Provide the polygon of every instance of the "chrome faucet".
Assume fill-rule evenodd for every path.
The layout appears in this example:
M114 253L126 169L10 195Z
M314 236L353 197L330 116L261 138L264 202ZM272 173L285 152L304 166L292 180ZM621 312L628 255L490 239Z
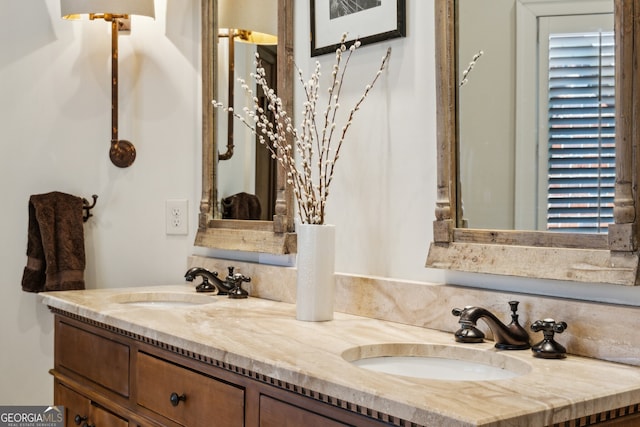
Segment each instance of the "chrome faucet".
M482 342L485 334L476 327L478 319L482 319L486 322L493 334L496 349L511 350L526 349L530 348L529 337L528 333L518 322L517 308L519 303L518 301L510 301L512 322L507 326L488 310L480 307L468 306L463 309L455 308L452 311L452 315L460 317L459 323L462 327L455 334L455 338L457 342L470 343Z
M185 280L191 282L198 277L202 277L203 281L195 287L197 292L213 292L217 291L217 295L227 295L231 298L247 298L248 292L241 287L242 282L250 282L251 278L238 273L234 273L234 267L228 267L228 276L223 280L220 279L217 272L212 272L202 267L193 267L188 270L185 275Z

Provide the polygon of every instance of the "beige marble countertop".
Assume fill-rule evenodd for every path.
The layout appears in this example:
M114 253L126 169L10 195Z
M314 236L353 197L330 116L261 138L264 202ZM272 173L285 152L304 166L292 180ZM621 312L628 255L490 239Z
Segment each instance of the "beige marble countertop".
M339 313L330 322L303 322L295 320L295 305L255 298L238 300L195 293L192 285L182 285L42 293L43 304L243 368L261 374L422 425L447 426L483 426L546 425L623 407L640 402L640 368L569 355L565 360L535 359L530 351L496 351L490 342L478 344L457 344L451 333ZM482 356L515 366L527 373L511 379L491 381L449 381L416 379L373 372L354 366L342 358L343 351L375 344L427 344L451 346L451 351L482 350ZM174 308L144 307L121 303L141 295L177 294L183 295L186 301L192 298L210 298L211 303ZM541 334L532 334L532 342L541 339Z

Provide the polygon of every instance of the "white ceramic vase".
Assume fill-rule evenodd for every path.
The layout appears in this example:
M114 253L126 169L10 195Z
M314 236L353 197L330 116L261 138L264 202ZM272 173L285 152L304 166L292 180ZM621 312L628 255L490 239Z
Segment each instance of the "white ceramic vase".
M297 273L296 318L302 321L327 321L333 319L334 303L334 293L335 281L334 277L335 261L335 226L331 225L303 224L297 223L296 227L297 241Z

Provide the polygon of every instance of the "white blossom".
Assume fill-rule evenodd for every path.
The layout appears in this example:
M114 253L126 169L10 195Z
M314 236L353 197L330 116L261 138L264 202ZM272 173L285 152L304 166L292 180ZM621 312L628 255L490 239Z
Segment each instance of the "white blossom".
M468 83L468 77L471 72L475 66L479 59L484 53L481 49L479 52L474 55L472 59L467 68L463 71L462 76L462 78L459 84L460 88L461 87Z

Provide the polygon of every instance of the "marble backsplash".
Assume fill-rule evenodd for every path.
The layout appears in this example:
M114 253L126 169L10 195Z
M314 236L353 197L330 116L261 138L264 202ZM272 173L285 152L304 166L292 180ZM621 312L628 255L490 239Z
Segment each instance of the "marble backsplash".
M640 366L638 351L640 347L640 308L524 294L493 291L451 285L416 282L337 273L336 278L336 311L444 331L453 333L458 327L457 319L451 313L451 308L472 305L485 307L505 322L510 321L508 301L519 300L519 321L528 329L530 324L538 319L551 318L568 323L568 328L555 339L567 348L568 353ZM201 266L226 276L227 266L234 265L238 271L252 278L251 282L243 285L249 292L251 296L295 304L295 268L264 265L197 256L188 258L188 267ZM542 333L530 333L532 344L542 339Z

